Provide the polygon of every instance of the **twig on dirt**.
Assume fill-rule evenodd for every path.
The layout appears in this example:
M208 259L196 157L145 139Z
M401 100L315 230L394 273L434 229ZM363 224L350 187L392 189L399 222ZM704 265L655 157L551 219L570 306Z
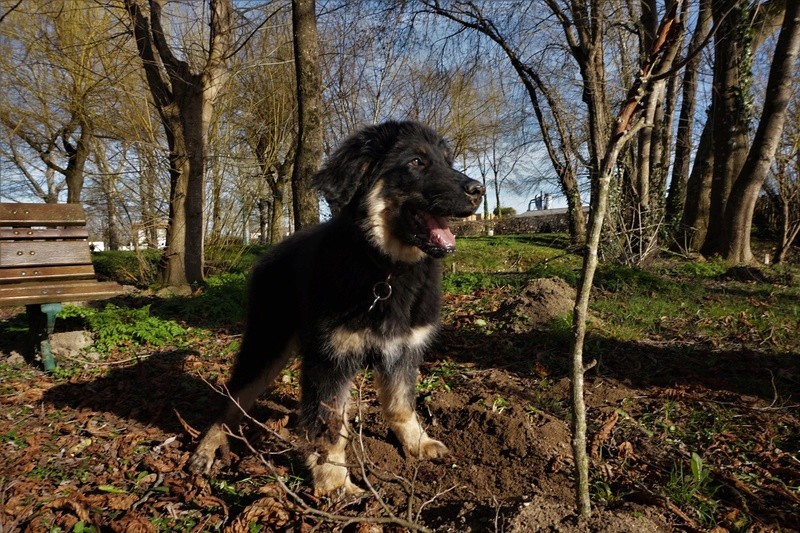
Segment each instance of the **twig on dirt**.
M265 458L263 453L257 450L243 434L233 434L229 427L225 429L227 435L240 441L266 466L283 492L298 505L303 513L315 516L325 520L340 523L345 527L356 523L393 524L405 529L427 533L432 533L431 530L417 523L400 518L393 514L387 505L367 479L366 468L363 460L359 460L362 470L364 480L371 492L389 516L383 517L356 517L326 512L311 506L284 482L281 475L274 466L271 460ZM265 424L255 419L244 410L236 399L229 392L225 386L218 387L203 379L204 382L221 394L223 390L226 396L237 405L247 419L281 441L289 444L290 448L281 452L270 452L269 456L290 451L297 451L297 446Z
M173 408L173 411L178 419L179 422L182 426L184 430L193 440L197 438L201 433L201 432L192 427L188 422L186 422L177 409Z
M687 527L696 532L700 532L704 531L697 522L693 519L687 514L677 505L668 499L663 500L667 509L682 519L685 523Z
M164 478L163 474L158 473L156 481L144 495L144 496L134 503L131 507L131 509L135 509L147 501L154 492L156 488L160 486L163 482Z
M458 488L458 485L454 485L446 489L442 490L435 493L432 497L425 501L421 503L417 513L417 520L419 520L421 516L422 510L428 505L432 503L437 499L442 496Z
M391 510L377 491L372 485L368 478L366 466L366 451L363 439L363 413L362 409L363 401L363 396L362 391L363 379L357 388L358 394L358 403L357 401L358 412L357 419L359 420L357 433L358 437L359 449L353 448L359 465L361 470L363 481L369 490L375 497L379 504L389 516L394 516ZM408 515L410 519L412 502L410 498Z
M264 458L262 454L255 449L245 438L243 441L250 451L260 458L261 462L268 468L281 488L284 493L293 500L301 509L303 513L315 516L329 521L341 523L344 527L358 523L389 524L394 524L412 531L419 531L425 533L433 533L429 528L410 522L393 515L386 517L356 517L326 512L311 506L296 492L287 486L280 475L274 467L271 461Z
M775 381L774 373L769 369L767 369L771 377L771 384L773 392L773 399L769 406L765 407L757 407L744 405L734 402L729 402L711 399L704 400L719 405L732 406L752 411L761 412L768 412L790 410L795 410L800 408L800 404L796 404L776 406L780 398Z

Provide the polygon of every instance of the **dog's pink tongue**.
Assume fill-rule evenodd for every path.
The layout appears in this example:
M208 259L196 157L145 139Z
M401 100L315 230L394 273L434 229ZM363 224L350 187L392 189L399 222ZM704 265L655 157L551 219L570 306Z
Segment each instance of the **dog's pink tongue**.
M456 246L455 237L449 228L447 220L443 217L427 214L426 221L429 232L429 239L431 243L449 252L455 250Z

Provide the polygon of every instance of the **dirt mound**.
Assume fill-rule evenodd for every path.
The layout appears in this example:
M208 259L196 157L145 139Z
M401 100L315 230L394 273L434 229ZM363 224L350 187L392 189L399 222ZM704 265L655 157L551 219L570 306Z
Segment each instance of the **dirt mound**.
M573 309L577 292L562 279L554 277L533 279L516 295L510 298L500 306L498 313L513 333L522 333L532 330L546 329L555 321L567 316Z
M601 509L594 509L593 514L586 520L578 519L573 505L544 496L535 496L532 501L524 503L517 516L511 520L506 531L513 533L527 533L533 531L560 533L581 533L592 532L615 533L658 533L673 531L662 515L647 507L639 506L611 510Z

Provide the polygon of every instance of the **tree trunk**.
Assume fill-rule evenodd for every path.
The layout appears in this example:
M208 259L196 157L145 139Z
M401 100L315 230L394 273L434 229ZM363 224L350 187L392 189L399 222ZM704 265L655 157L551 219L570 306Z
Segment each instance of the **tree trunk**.
M204 221L205 187L205 178L208 128L210 121L210 103L205 94L207 85L203 82L204 74L192 76L187 70L184 75L191 81L184 89L187 94L182 95L176 90L183 127L188 167L186 171L185 190L185 262L184 267L187 282L192 285L202 284L204 280L204 244L205 226ZM177 86L173 79L173 89Z
M781 234L773 254L773 260L774 264L783 264L793 243L800 232L800 220L794 219L791 215L791 200L781 196Z
M749 142L748 131L751 118L751 110L746 87L752 75L746 61L752 49L745 33L748 8L738 0L721 0L712 4L715 19L720 21L719 29L715 35L715 52L712 103L712 116L714 161L707 235L701 250L704 255L713 255L721 252L725 238L725 216L729 196L734 181L741 171L745 161Z
M139 185L139 198L141 206L141 222L148 248L154 248L158 247L158 222L156 218L155 187L155 164L153 154L149 152L145 155L140 152ZM138 236L134 234L133 238L138 240Z
M106 207L107 229L107 234L108 250L118 250L120 245L119 240L119 232L117 220L117 208L114 196L109 189L112 189L112 183L106 183L104 186L104 192Z
M169 146L170 185L169 206L169 219L166 231L166 246L159 274L161 286L181 290L185 290L189 285L186 275L185 261L186 219L185 201L188 178L188 161L183 144L183 135L173 137L168 130L167 135ZM178 123L174 129L179 132L181 127Z
M712 149L712 142L713 130L711 120L704 127L696 151L695 161L687 182L686 198L683 211L683 219L682 238L678 238L680 246L689 250L699 250L706 238L710 207L714 159L714 153Z
M294 34L295 69L297 86L298 124L298 146L292 176L292 188L295 226L296 230L319 223L319 199L311 184L311 177L317 170L322 159L323 145L323 137L321 101L322 84L319 63L319 46L316 21L315 0L292 0L292 15Z
M169 42L162 29L161 16L161 1L149 0L149 18L143 11L137 0L124 0L134 24L134 35L148 83L163 124L170 148L170 216L167 232L167 246L161 277L164 286L183 289L192 284L201 284L204 280L204 234L205 162L212 105L225 79L225 58L231 43L231 0L209 0L210 14L209 46L205 63L200 72L193 72L189 63L176 57L171 51Z
M82 190L84 185L85 167L90 151L89 141L91 136L90 128L84 120L80 120L78 137L74 145L70 142L69 138L74 132L74 128L70 128L62 134L62 142L68 157L66 169L64 173L67 186L67 203L80 203Z
M786 118L786 112L792 93L793 74L800 49L800 2L790 2L786 10L784 20L776 46L770 71L761 118L750 150L745 163L731 189L724 220L726 229L725 240L719 248L724 258L733 262L750 262L753 258L750 246L750 238L753 214L758 195L769 171L781 137Z
M687 191L693 147L693 118L695 113L696 103L697 80L701 57L699 49L710 28L710 0L701 0L696 26L688 47L690 53L694 53L685 66L682 84L681 110L679 116L675 141L675 149L673 170L667 198L666 211L666 220L669 225L674 228L676 237L682 230L681 223L687 198Z
M270 212L269 244L275 244L281 241L284 236L284 215L285 203L283 189L286 184L281 183L280 187L273 194L273 200Z
M259 198L256 203L256 207L258 215L259 229L259 245L266 245L268 241L267 236L267 232L269 228L268 219L269 221L270 202L265 198Z

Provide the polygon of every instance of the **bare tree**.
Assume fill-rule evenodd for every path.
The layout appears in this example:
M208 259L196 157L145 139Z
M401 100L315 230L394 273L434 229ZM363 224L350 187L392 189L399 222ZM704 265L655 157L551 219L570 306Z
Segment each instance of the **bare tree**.
M526 90L542 135L542 141L558 178L567 202L570 234L572 241L576 243L581 242L585 235L585 219L578 184L578 171L576 165L579 147L575 139L580 138L570 127L570 116L554 88L546 83L536 67L524 60L516 47L502 31L500 27L473 2L457 2L447 7L435 0L422 0L429 11L478 32L491 40L503 51ZM584 99L594 103L605 98L603 81L592 76L592 83L583 91ZM599 115L591 119L592 129L595 133L607 130L607 105ZM563 24L568 28L569 20L564 16ZM595 45L597 39L587 36ZM598 157L591 156L593 161L598 162Z
M695 112L697 101L697 81L702 55L698 53L711 27L710 4L711 0L701 0L699 4L696 24L690 40L688 48L691 54L684 68L681 91L681 107L677 125L674 159L666 206L666 219L669 225L674 228L676 232L681 232L680 225L687 196L687 186L690 172L691 156L695 147L693 136Z
M291 178L295 157L297 138L297 109L291 32L291 14L289 9L280 8L261 15L273 21L270 28L254 35L243 50L235 79L236 110L231 119L236 125L237 134L247 148L249 161L254 163L245 170L246 175L256 177L247 180L247 194L252 202L244 207L248 213L254 208L258 214L261 244L275 243L282 239L287 225L287 208L291 201Z
M203 56L194 64L188 59L180 59L172 50L172 41L165 33L163 27L163 1L149 0L146 6L142 4L143 0L125 0L125 6L131 18L135 40L155 105L161 118L169 147L170 171L170 209L164 269L160 276L163 286L182 289L191 284L203 283L204 277L204 191L208 130L213 104L224 82L226 70L225 59L230 50L232 36L231 17L231 0L209 0L209 33Z
M11 10L4 15L7 19L0 29L4 51L0 57L0 69L3 73L0 89L0 121L7 135L3 154L14 163L25 178L32 193L48 202L57 202L60 194L66 188L68 202L80 202L93 138L106 121L103 107L119 78L120 70L117 65L109 65L103 59L119 60L124 53L113 46L106 37L114 23L107 11L100 5L88 5L81 9L73 8L62 0L45 2L28 2L25 9Z
M610 185L615 174L618 156L624 145L642 124L635 119L648 93L653 90L654 82L663 77L672 68L681 28L676 14L680 2L676 2L662 20L650 51L630 89L617 117L614 129L611 133L600 168L597 185L591 201L591 215L584 257L573 314L573 324L574 342L572 348L572 403L573 407L572 446L576 469L576 499L580 515L586 517L592 512L589 491L589 475L586 436L586 411L584 393L584 375L593 364L585 365L583 351L590 294L598 259L598 248L607 207Z
M800 231L800 141L795 130L793 137L793 142L784 146L783 151L775 159L775 166L773 174L768 178L764 185L767 215L771 226L776 227L777 239L772 261L776 264L784 263L790 250Z

